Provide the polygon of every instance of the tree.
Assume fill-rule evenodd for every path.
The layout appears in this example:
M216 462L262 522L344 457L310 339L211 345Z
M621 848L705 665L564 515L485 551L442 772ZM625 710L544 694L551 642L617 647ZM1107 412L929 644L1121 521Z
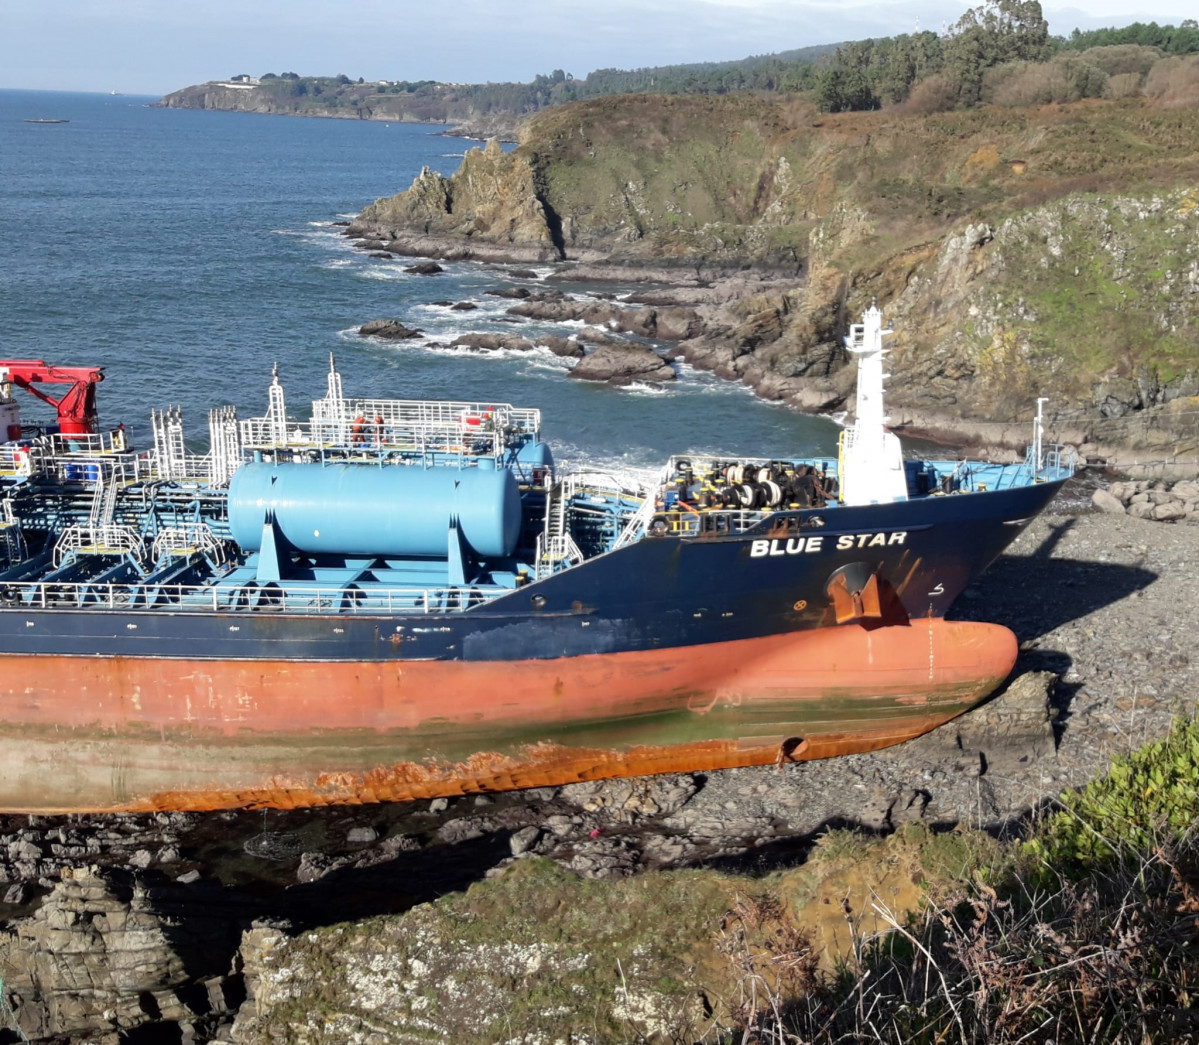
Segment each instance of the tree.
M819 78L817 86L817 104L822 112L834 113L845 111L878 109L879 101L871 89L864 72L860 69L833 66L824 71Z
M961 105L968 106L977 104L981 96L983 71L991 66L1014 61L1040 62L1049 56L1048 24L1043 16L1039 0L988 0L983 5L967 11L951 29L944 48L944 72L961 85Z

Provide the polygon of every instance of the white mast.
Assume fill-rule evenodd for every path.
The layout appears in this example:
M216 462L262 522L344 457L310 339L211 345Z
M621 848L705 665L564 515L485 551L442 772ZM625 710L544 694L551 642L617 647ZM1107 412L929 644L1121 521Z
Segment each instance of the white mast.
M863 323L851 325L850 334L845 340L846 349L858 358L856 417L853 427L843 433L840 483L842 503L853 505L891 502L908 498L900 441L885 426L883 387L884 383L883 360L888 351L883 348L883 337L893 332L882 328L882 312L873 306L863 314Z

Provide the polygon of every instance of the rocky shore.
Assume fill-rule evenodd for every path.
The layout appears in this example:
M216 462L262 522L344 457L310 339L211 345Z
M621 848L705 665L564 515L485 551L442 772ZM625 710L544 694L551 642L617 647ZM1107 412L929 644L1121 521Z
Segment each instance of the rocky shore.
M1065 787L1083 784L1104 770L1111 757L1166 733L1175 715L1194 711L1199 681L1189 630L1199 615L1199 546L1196 525L1095 511L1087 484L1078 480L958 602L957 616L1005 623L1020 638L1020 658L1010 685L987 704L933 734L885 752L789 766L582 784L517 794L395 806L309 811L102 817L0 817L0 978L23 1032L35 1040L113 1043L140 1029L152 1040L260 1042L278 1038L286 992L255 988L263 957L317 927L393 914L463 888L536 855L584 878L608 882L660 868L709 867L748 873L800 864L816 839L834 825L883 834L912 823L944 828L959 824L1009 832ZM292 984L297 995L314 988L307 982Z
M507 312L512 322L584 322L589 326L569 338L522 338L517 325L511 334L459 336L451 347L528 350L543 344L561 356L585 356L581 343L594 347L621 335L622 358L610 351L577 370L576 376L620 384L633 380L668 380L673 376L666 367L656 367L647 350L746 385L765 400L784 402L803 412L832 414L852 411L856 371L841 340L854 316L846 303L820 317L798 322L806 279L790 271L727 269L715 263L675 264L621 262L596 256L594 260L552 263L542 290L498 290L490 293L515 298ZM1088 420L1051 396L1046 417L1046 440L1076 446L1083 461L1140 478L1187 478L1199 468L1199 396L1181 395L1151 407L1140 399ZM1014 407L1011 420L995 420L993 411L974 415L967 409L974 371L944 352L931 362L906 361L903 351L890 362L894 373L887 397L892 429L902 435L970 450L998 460L1013 460L1029 442L1032 408ZM358 248L380 257L427 256L494 264L498 280L504 278L503 266L539 259L538 254L393 231L389 240L375 239L381 229L353 223L345 230ZM417 336L398 319L379 319L364 325L361 334L394 338ZM615 301L609 292L571 290L579 284L634 286ZM913 306L899 301L887 317L903 328ZM446 305L463 310L469 301Z

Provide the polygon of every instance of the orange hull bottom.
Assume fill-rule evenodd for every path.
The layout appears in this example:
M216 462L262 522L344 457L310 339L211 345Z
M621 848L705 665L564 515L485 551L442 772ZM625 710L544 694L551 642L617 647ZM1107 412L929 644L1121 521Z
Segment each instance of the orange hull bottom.
M1002 626L932 619L868 630L856 624L801 633L675 649L520 662L273 662L11 656L0 658L0 810L15 812L129 811L313 806L421 799L667 772L700 771L827 757L882 748L924 733L974 705L1002 682L1016 661L1016 638Z

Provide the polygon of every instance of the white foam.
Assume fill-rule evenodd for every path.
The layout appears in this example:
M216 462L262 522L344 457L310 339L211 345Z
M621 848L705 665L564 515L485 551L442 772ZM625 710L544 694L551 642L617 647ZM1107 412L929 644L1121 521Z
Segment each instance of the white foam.
M530 352L520 353L528 362L527 371L543 371L551 373L556 377L569 372L572 368L572 362L556 355L551 350L539 345Z
M557 469L560 474L571 472L597 472L609 474L619 482L632 486L648 486L656 481L665 462L647 463L643 451L635 453L631 451L614 456L598 454L594 451L554 438L552 442Z
M380 265L360 268L357 274L360 278L380 281L395 282L406 282L418 277L405 273L398 267L386 267Z
M672 382L649 383L643 382L633 382L627 385L617 386L618 390L629 394L640 395L664 396L673 394L675 390L668 387Z

